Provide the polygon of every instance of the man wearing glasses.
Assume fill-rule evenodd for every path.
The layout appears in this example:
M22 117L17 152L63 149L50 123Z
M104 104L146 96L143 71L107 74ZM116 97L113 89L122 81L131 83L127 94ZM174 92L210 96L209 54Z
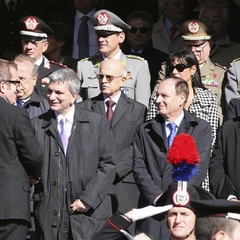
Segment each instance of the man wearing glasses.
M29 57L24 54L20 54L15 58L14 63L17 63L16 64L18 68L18 74L21 85L16 89L17 95L17 106L25 108L28 112L31 119L44 113L49 109L49 104L47 100L40 94L39 90L35 87L37 82L38 70L37 66L35 64L33 59Z
M132 78L127 80L121 90L129 97L147 106L149 101L150 93L150 74L147 61L142 58L136 56L123 54L120 48L125 39L125 31L131 28L129 25L124 22L112 12L105 10L99 10L94 15L92 19L97 36L98 47L101 54L100 56L95 56L81 60L78 64L77 70L78 76L82 83L80 96L85 100L97 96L100 92L98 80L95 73L98 73L99 69L99 65L102 60L111 59L119 60L125 64Z
M117 170L113 186L112 201L114 214L117 211L126 212L132 208L136 208L139 195L139 192L133 178L132 171L133 149L131 142L136 129L139 124L143 122L145 118L146 108L144 105L125 96L121 91L121 87L125 85L128 73L125 65L120 61L112 59L103 61L100 65L99 74L97 75L99 82L101 92L98 96L80 103L80 106L89 110L97 112L107 118L109 127L113 133L117 159ZM111 101L113 106L108 106Z
M161 67L161 64L167 59L167 54L155 48L153 48L152 43L151 36L153 24L153 19L150 13L143 11L134 11L128 16L126 20L127 24L132 27L127 32L127 39L121 48L125 54L131 54L139 56L147 60L149 65L149 68L151 76L151 92L156 84L156 80L158 77L158 72Z
M20 29L20 34L22 38L22 50L24 54L34 59L35 63L38 67L38 77L36 87L45 98L47 94L47 87L49 83L48 75L55 71L64 67L64 66L54 62L50 62L43 54L48 49L48 43L47 39L48 35L53 35L52 29L44 22L41 19L34 16L28 16L21 19L19 23Z
M12 105L16 103L16 91L20 84L17 73L17 65L4 60L0 60L0 107L1 111L0 118L0 143L1 147L0 156L0 189L1 193L0 204L0 239L10 240L13 239L26 240L27 230L31 225L30 212L30 178L32 183L37 183L39 180L42 161L42 157L38 143L32 131L30 120L26 111L23 109L18 108Z

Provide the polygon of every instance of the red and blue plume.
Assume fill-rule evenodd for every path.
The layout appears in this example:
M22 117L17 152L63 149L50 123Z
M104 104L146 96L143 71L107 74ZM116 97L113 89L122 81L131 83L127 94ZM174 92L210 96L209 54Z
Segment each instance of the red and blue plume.
M167 155L167 162L171 163L173 166L172 174L172 178L176 181L189 181L193 176L197 174L198 170L198 166L200 161L200 156L198 151L196 145L195 141L193 137L187 134L178 134L174 139L171 147Z

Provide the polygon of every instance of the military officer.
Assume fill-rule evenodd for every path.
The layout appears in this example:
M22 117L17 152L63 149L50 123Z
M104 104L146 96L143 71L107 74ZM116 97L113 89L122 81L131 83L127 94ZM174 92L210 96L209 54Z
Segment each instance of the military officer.
M100 62L105 59L114 59L119 60L125 64L129 73L125 86L122 87L122 91L129 97L147 106L150 98L150 74L147 61L140 57L132 55L124 55L120 48L125 39L125 30L132 28L128 25L112 12L105 10L99 10L94 15L92 19L97 36L99 51L101 55L88 58L79 61L77 69L77 74L81 81L81 92L80 94L84 100L97 96L100 92L98 80L96 76L98 74Z
M36 87L40 92L40 94L46 97L49 82L48 75L55 71L66 66L64 66L54 62L48 60L43 54L47 50L48 46L48 41L47 39L48 35L53 35L52 29L43 21L39 18L34 16L26 16L21 19L19 23L20 33L22 40L22 49L23 53L35 60L35 63L38 67L38 77Z
M220 65L211 61L209 57L211 48L210 49L210 44L211 36L206 25L201 22L197 20L190 20L183 23L181 27L182 36L184 44L183 48L189 48L194 54L198 61L200 69L201 77L204 86L213 91L217 96L218 103L220 115L220 122L221 124L223 119L223 115L226 109L225 110L226 103L225 105L224 97L222 97L222 85L225 73L227 69ZM147 120L151 119L157 114L153 112L156 111L156 107L154 106L155 92L153 92L150 101L150 103L147 115ZM164 62L159 73L159 78L158 82L163 80L165 77L165 73L166 67Z

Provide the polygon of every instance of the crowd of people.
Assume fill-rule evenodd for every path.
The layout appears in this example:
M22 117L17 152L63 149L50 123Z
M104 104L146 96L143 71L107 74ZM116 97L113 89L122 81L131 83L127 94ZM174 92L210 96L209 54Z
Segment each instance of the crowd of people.
M25 0L3 0L0 5L5 17L0 17L4 33L0 42L0 146L0 186L3 194L0 200L0 240L24 240L28 238L35 240L102 240L106 239L199 240L238 239L240 235L240 182L238 176L240 166L238 162L240 111L240 37L231 26L239 21L240 2L223 0L190 1L186 0L134 0L127 10L118 1L74 0L71 4L60 0L54 9L55 1L32 2ZM32 225L34 231L30 237L29 229Z

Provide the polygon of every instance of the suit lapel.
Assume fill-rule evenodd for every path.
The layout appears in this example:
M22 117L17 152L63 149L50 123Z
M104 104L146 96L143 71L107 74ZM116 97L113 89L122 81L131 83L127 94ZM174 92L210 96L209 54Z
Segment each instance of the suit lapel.
M113 129L121 119L128 110L130 106L130 102L127 99L123 94L122 92L121 95L115 109L112 120L110 124L110 128Z

